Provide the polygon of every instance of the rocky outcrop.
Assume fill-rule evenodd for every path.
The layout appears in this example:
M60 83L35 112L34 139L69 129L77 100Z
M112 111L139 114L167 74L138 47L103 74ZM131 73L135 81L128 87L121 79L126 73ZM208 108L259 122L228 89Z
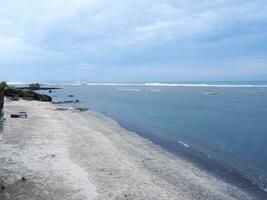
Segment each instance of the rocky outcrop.
M51 97L48 95L40 94L36 92L32 91L26 91L24 95L20 96L25 100L35 100L39 101L50 102L52 101L52 97Z
M4 91L0 85L0 112L1 112L4 106Z
M8 97L17 98L23 98L25 100L35 100L40 101L51 102L52 101L52 97L49 96L44 94L40 94L32 90L27 89L23 89L17 88L13 86L9 86L5 83L1 83L2 86L3 84L4 91L4 95Z
M77 99L75 100L71 100L61 101L53 102L53 104L60 104L73 103L77 103L81 102Z

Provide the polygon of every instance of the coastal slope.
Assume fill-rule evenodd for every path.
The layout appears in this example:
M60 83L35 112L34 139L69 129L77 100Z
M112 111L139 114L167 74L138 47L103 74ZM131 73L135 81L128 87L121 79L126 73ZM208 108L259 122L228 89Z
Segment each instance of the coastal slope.
M0 195L1 200L15 199L40 200L81 200L128 199L169 200L173 199L190 200L196 199L201 200L215 199L222 200L240 200L257 199L242 189L224 182L208 173L201 170L193 164L185 161L163 150L149 141L119 126L114 120L89 112L83 113L71 110L58 109L58 106L51 103L21 100L13 102L7 101L5 107L6 120L2 140L0 144ZM10 118L10 113L27 112L29 118Z

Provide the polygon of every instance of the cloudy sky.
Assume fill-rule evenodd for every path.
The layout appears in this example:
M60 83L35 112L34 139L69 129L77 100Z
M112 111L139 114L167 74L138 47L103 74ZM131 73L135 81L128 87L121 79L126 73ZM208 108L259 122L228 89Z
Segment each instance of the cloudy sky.
M224 80L267 80L267 0L0 0L0 79L11 81L44 81L48 82L81 80L94 82L121 81L147 81Z

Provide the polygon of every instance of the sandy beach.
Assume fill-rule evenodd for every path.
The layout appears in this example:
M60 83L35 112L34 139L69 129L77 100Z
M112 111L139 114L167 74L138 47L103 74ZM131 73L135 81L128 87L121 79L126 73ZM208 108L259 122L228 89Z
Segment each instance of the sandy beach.
M163 150L149 141L119 126L114 120L101 117L95 113L66 110L58 110L58 105L33 101L21 101L5 102L5 115L6 119L0 145L0 193L0 200L101 200L113 199L154 200L168 200L175 199L184 200L203 199L238 200L257 199L247 192L237 187L224 182L208 173L201 170L193 164L185 161ZM28 112L28 118L10 118L10 114L21 112Z

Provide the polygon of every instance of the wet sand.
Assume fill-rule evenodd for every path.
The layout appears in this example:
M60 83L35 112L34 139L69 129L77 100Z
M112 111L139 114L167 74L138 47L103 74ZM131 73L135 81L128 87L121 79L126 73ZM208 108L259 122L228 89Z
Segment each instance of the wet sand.
M244 190L225 182L202 170L196 166L165 151L151 142L119 126L114 120L101 117L95 113L66 110L56 110L59 106L48 103L44 103L33 101L21 101L15 102L5 102L5 109L6 122L4 126L2 142L0 144L0 199L5 200L37 200L87 200L128 199L139 200L152 199L164 200L179 199L183 200L234 199L244 200L249 199L258 199ZM10 113L17 113L22 111L29 113L27 118L10 118Z

